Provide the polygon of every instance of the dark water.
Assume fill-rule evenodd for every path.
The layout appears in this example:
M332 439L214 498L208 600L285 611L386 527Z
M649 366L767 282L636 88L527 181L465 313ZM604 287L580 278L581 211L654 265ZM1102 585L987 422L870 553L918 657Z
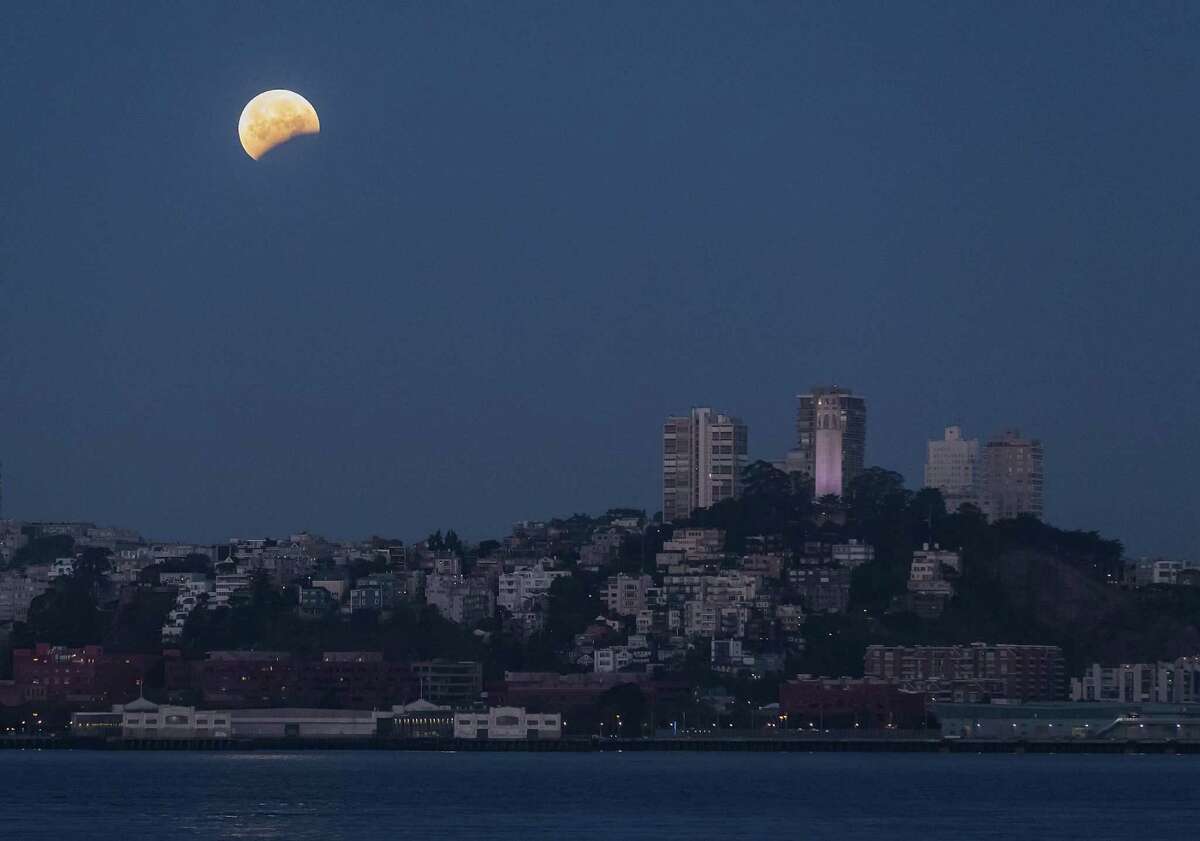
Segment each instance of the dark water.
M0 839L358 839L657 839L923 839L1119 839L1200 837L1200 758L1120 756L994 756L838 754L519 754L363 752L245 753L127 753L0 750Z

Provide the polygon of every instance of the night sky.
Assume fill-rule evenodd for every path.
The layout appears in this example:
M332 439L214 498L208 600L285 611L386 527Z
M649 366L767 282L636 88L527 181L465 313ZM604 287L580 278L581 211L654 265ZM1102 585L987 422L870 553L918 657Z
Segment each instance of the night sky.
M630 505L658 510L661 418L699 404L737 413L750 424L751 457L775 458L793 444L795 395L817 382L846 384L869 398L868 462L897 469L918 487L926 440L954 422L982 439L1012 424L1045 442L1049 520L1122 538L1132 552L1195 556L1198 549L1200 236L1200 4L494 3L25 3L0 15L0 443L7 517L81 519L134 527L153 537L211 540L309 529L334 536L420 536L440 526L477 538L505 533L511 521ZM235 126L244 103L266 88L292 88L316 105L323 133L281 146L256 164L240 149Z

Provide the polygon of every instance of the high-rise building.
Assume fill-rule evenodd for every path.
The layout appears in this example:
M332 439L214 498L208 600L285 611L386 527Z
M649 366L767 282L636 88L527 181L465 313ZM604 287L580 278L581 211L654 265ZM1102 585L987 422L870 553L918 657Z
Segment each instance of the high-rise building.
M686 415L668 417L663 427L663 517L666 522L686 519L695 508L707 508L720 501L740 495L744 470L747 463L748 427L738 418L706 408L696 408Z
M942 494L948 512L956 512L962 504L969 504L980 507L979 484L981 479L979 465L979 442L975 439L964 439L961 428L956 425L945 428L943 440L933 440L928 442L924 479L924 487L938 489Z
M798 395L797 432L797 448L788 454L786 461L789 469L794 469L814 480L814 496L842 495L849 483L864 470L867 412L865 399L837 386L813 387L811 394Z
M1021 438L1020 430L1010 429L987 443L983 449L983 472L982 509L991 521L1013 518L1023 514L1029 514L1039 518L1043 517L1043 449L1040 441Z

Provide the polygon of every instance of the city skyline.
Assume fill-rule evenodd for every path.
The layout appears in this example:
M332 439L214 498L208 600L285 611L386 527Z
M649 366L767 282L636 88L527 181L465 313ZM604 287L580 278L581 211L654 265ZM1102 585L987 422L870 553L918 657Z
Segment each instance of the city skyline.
M542 0L15 2L0 23L0 189L0 762L11 782L2 822L11 837L120 838L147 828L205 835L354 838L771 837L788 827L838 839L1098 836L1131 828L1152 836L1188 825L1200 754L1200 527L1192 479L1200 467L1200 379L1187 373L1200 354L1200 4L665 0L567 3Z
M919 469L910 473L872 460L869 447L869 435L859 450L866 453L864 467L880 467L898 472L912 490L924 487L938 487L938 483L930 481L930 461L935 445L943 446L950 442L976 445L974 470L976 483L975 500L958 498L959 494L943 492L949 511L956 510L957 503L974 501L989 518L1013 512L990 500L986 489L986 456L990 449L1005 443L1007 439L1021 439L1021 430L1010 424L1000 426L985 438L981 448L978 440L966 441L961 439L962 427L956 424L943 427L944 439L930 438L926 440L926 450ZM305 531L350 538L352 534L301 524L293 524L275 531L247 529L216 534L207 533L199 537L193 534L171 535L147 532L161 538L176 538L198 543L216 543L236 534L286 534ZM1125 541L1120 534L1107 533L1098 526L1064 524L1049 519L1045 513L1041 480L1043 443L1035 437L1032 442L1037 454L1038 485L1035 505L1017 505L1018 509L1032 513L1055 526L1098 532L1112 538ZM780 459L774 454L750 449L743 455L740 450L733 454L734 461L744 465L757 461L773 463L776 467L790 472L799 468L800 458L798 449L791 445ZM710 423L742 430L739 439L744 447L750 425L739 416L705 407L693 406L687 415L669 415L666 422L686 421L700 411L712 414ZM658 502L646 504L630 499L622 503L645 510L647 514L662 513L666 522L679 519L666 516L670 506L666 504L665 480L668 474L664 453L661 448L658 454L659 477L658 492L653 498ZM860 413L866 417L866 397L850 388L839 386L812 387L809 393L796 395L802 406L805 399L812 403L814 395L830 393L854 399ZM523 518L514 518L490 531L472 528L471 523L447 523L445 527L454 528L470 539L481 539L500 532L512 522ZM11 515L6 512L1 519L36 521L100 521L90 516L53 516ZM712 504L730 495L727 491L713 498L711 490L708 495L694 489L689 497L694 503L702 499ZM577 507L569 511L542 512L528 516L547 517L561 516L584 510ZM396 529L378 527L357 533L358 535L371 534L398 533ZM443 524L441 520L435 525L415 525L413 534L423 534ZM1130 554L1168 556L1171 552L1131 550ZM99 524L118 527L131 525L126 521L105 521ZM734 477L732 496L740 493L740 482ZM793 444L797 443L796 438L797 420L793 417ZM0 500L4 495L3 476L0 472ZM659 434L660 447L664 446L664 436ZM1189 555L1184 551L1175 555ZM855 421L862 426L866 421ZM699 504L692 507L709 507ZM698 422L693 417L692 426Z
M1147 551L1131 547L1120 534L1109 533L1099 526L1086 524L1074 525L1053 521L1045 512L1041 479L1043 442L1035 437L1032 442L1037 454L1038 486L1036 492L1036 504L1018 504L1015 510L990 499L986 490L986 455L992 448L1004 444L1007 439L1021 439L1021 430L1010 424L1003 424L985 437L981 448L978 440L960 442L975 444L976 503L989 518L1011 515L1014 510L1027 511L1055 526L1097 532L1114 539L1123 540L1131 555L1150 556L1190 556L1189 550L1174 553L1154 550ZM961 426L956 424L943 427L944 439L930 438L926 440L926 450L919 469L908 472L874 461L870 454L870 436L857 450L866 454L864 467L880 467L898 472L913 491L925 487L938 487L937 483L930 481L930 458L934 452L933 445L944 445L952 441L959 444L962 431ZM173 535L146 532L161 538L181 539L198 543L217 543L236 534L251 535L285 534L306 531L342 537L355 536L348 533L302 524L293 524L275 531L246 529L218 534L207 533L199 537L193 534ZM678 518L667 517L670 506L666 504L665 480L668 474L664 453L661 448L658 454L659 484L653 502L647 504L637 500L623 500L622 504L643 509L650 515L662 513L666 523ZM750 449L744 454L739 451L733 453L734 463L748 464L757 461L770 463L789 472L798 468L800 460L798 447L790 445L782 458ZM702 411L712 414L710 423L742 430L738 439L744 447L750 425L740 416L705 407L692 406L688 415L669 415L666 422L684 421ZM815 386L806 393L798 393L795 398L801 402L800 415L804 414L804 399L814 404L814 395L835 394L856 401L857 410L866 418L868 401L865 396L852 388L840 386ZM511 523L523 518L514 518L490 531L472 528L470 523L445 522L446 527L454 528L469 539L480 539L499 533ZM3 519L37 521L100 521L87 515L71 516L18 516L5 513ZM740 492L740 483L736 477L732 481L733 492L726 491L715 497L693 489L690 498L694 503L702 499L712 504ZM973 501L943 492L949 511L956 510L957 503ZM566 516L582 509L577 507L570 510L543 512L527 516L544 517ZM443 525L442 519L435 525L415 525L411 534L424 534ZM398 529L376 527L355 534L398 534ZM794 445L800 426L794 415L792 420ZM113 521L99 524L112 526L129 526L129 521ZM2 472L0 472L0 500L5 492ZM865 420L858 420L856 430L866 427ZM664 445L664 435L659 434L660 447ZM144 524L133 524L144 530ZM693 417L691 422L694 427L697 422ZM692 507L709 507L698 504Z
M868 462L897 470L918 484L926 440L953 422L986 436L1014 424L1043 440L1050 455L1049 520L1119 536L1135 551L1192 554L1200 543L1189 478L1200 462L1192 421L1200 412L1200 386L1179 369L1197 354L1199 244L1193 234L1200 184L1193 12L1054 8L1036 16L984 4L965 9L765 4L752 15L721 3L687 3L609 11L584 4L523 13L428 4L341 14L331 7L284 15L268 4L215 15L205 6L24 8L0 57L5 113L23 114L23 130L0 136L6 199L0 206L0 446L10 515L143 523L157 532L201 538L308 526L341 535L451 525L485 535L528 513L657 502L659 419L690 405L724 406L754 428L753 457L776 458L793 445L791 397L816 382L847 382L872 401ZM320 112L321 130L251 160L238 141L237 117L251 97L279 87L299 92ZM1170 393L1168 419L1143 424L1145 406ZM1114 490L1138 488L1136 506Z
M687 511L708 506L741 493L740 471L751 462L762 461L786 472L804 472L803 458L796 447L789 448L783 458L771 458L771 454L754 452L747 447L749 425L741 417L706 407L692 407L686 415L673 414L668 416L660 434L658 507L627 501L631 506L645 510L647 515L662 514L666 523L685 517L680 506L685 498L690 504ZM1035 437L1031 442L1022 438L1020 430L1012 426L1003 427L985 440L981 449L978 440L964 440L960 425L945 426L943 439L929 438L919 480L897 470L912 490L931 487L941 490L951 513L964 501L974 504L991 519L1027 512L1045 520L1042 484L1043 443ZM1037 487L1031 502L1003 503L993 498L999 493L989 489L987 473L988 453L1015 442L1024 446L1031 444L1036 454ZM679 486L680 502L673 501L674 490L668 493L667 482L674 488L677 476L694 473L698 466L686 460L677 467L676 437L687 434L687 447L694 450L697 438L712 448L713 440L722 436L730 442L728 456L710 455L699 461L705 464L714 461L731 466L719 468L730 474L727 478L709 476L710 488L694 476ZM974 484L973 493L965 494L947 490L938 478L945 479L946 467L937 468L931 473L934 454L946 446L974 445L971 468ZM865 430L866 398L847 387L813 387L809 394L799 394L801 419L805 416L805 403L807 399L812 430L816 430L815 395L831 394L855 401L853 410L862 416L851 423L857 436ZM4 516L0 520L83 522L96 519L85 517ZM175 534L171 537L198 543L218 543L233 534L199 537ZM351 535L298 525L275 533L284 534L311 531L345 538ZM470 539L482 539L487 534L474 531L465 523L451 526ZM851 458L855 463L867 449L864 441L859 441ZM558 511L530 516L546 517L566 516L566 512ZM894 469L883 464L875 464L868 456L864 466ZM796 424L801 439L807 427L802 420ZM371 534L395 533L385 529L372 529ZM128 523L106 522L101 525L122 527ZM243 534L267 534L271 532L247 530ZM818 448L814 437L811 448L816 452ZM5 492L0 478L0 495ZM417 531L423 534L427 532L417 525ZM1119 540L1121 535L1106 535ZM723 482L729 487L718 487Z

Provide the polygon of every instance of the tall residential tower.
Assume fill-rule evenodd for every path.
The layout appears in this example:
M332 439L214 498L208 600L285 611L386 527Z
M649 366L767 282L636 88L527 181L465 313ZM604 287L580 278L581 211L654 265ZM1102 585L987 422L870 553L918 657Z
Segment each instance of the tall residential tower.
M865 399L837 386L813 387L811 393L798 396L797 432L797 448L788 454L787 465L791 468L814 480L814 496L842 495L848 486L864 469L867 411Z
M668 417L663 427L663 516L665 523L685 519L697 508L706 508L720 501L740 495L744 470L747 464L748 440L747 426L738 418L707 408L696 408L686 415Z
M1043 453L1041 441L1022 438L1019 430L1012 429L989 441L983 449L983 478L982 509L991 521L1013 518L1028 513L1040 519L1043 515Z
M924 476L924 487L938 489L942 494L948 512L955 513L963 503L980 507L979 485L980 481L979 457L980 451L978 439L964 439L960 426L952 426L945 429L943 440L929 441Z

